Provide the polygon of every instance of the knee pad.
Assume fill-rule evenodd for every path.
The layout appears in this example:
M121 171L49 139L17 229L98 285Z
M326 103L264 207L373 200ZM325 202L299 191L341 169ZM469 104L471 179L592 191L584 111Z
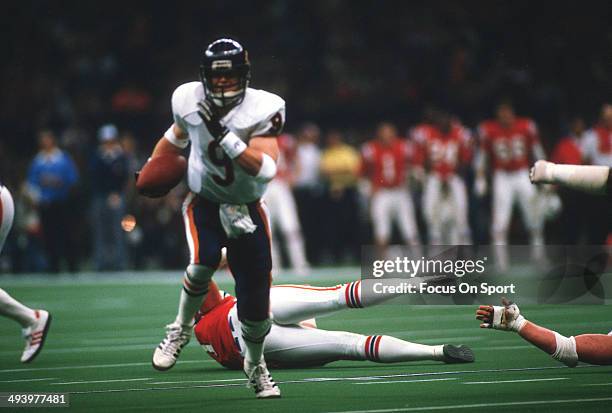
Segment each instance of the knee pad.
M190 264L187 268L185 273L183 286L186 292L191 295L201 295L206 294L210 280L211 280L215 270L206 266L195 264Z
M576 348L576 342L574 337L572 336L568 338L559 334L555 332L556 345L556 349L552 356L555 359L563 363L569 367L575 367L578 362L578 356Z
M242 336L245 341L256 343L261 343L265 338L269 332L271 328L271 321L270 318L260 321L241 320L241 326Z

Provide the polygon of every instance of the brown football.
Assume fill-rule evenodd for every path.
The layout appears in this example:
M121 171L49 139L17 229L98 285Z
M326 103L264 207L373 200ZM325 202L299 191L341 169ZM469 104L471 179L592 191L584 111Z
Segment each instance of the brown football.
M143 166L137 177L136 186L139 194L153 198L164 196L182 180L187 170L187 160L183 156L176 154L164 154L152 158Z

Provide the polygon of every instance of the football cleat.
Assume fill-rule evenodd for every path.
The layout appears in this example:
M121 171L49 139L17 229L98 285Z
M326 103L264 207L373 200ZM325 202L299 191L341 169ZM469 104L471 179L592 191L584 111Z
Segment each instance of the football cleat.
M467 346L463 345L456 346L451 344L447 344L443 346L443 353L444 357L442 361L447 364L468 363L475 362L474 354L471 348Z
M153 367L158 370L163 371L170 369L174 366L183 348L189 343L191 335L191 328L186 328L175 322L166 326L166 336L154 351L152 362Z
M245 360L244 363L244 372L248 379L247 386L254 389L257 398L280 398L281 394L280 390L273 379L267 368L265 361L262 359L258 365L252 365Z
M26 341L25 347L21 357L21 363L27 363L33 361L35 357L39 354L43 346L50 326L52 317L46 310L35 310L37 320L33 325L27 328L23 329L22 333Z

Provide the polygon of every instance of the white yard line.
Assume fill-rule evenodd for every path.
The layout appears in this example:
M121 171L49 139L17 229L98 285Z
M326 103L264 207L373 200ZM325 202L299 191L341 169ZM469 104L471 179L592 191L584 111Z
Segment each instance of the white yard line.
M232 382L245 382L248 380L245 378L242 378L238 379L233 379L211 380L196 380L176 381L154 382L149 383L149 384L154 385L171 384L184 383L211 383Z
M64 382L50 383L50 385L66 385L85 384L108 383L120 382L124 382L145 381L153 379L149 377L145 378L122 379L101 380L89 381L82 381Z
M31 372L34 371L55 371L68 370L87 369L110 368L115 368L139 366L150 366L152 362L147 362L122 363L112 364L101 364L95 365L73 366L53 367L31 368L3 369L0 373ZM203 360L196 360L178 361L177 364L209 363L217 363L213 360L201 359Z
M24 379L10 380L6 380L0 381L0 383L11 383L26 382L45 381L57 380L59 378L33 378L31 379Z
M507 380L485 381L461 382L461 384L471 385L478 384L491 384L512 383L535 382L548 381L552 381L567 380L570 378L564 377L557 377L555 378L550 378L528 379Z
M432 379L410 380L404 380L382 381L377 381L363 382L353 383L356 385L363 385L382 384L405 383L419 383L423 382L444 381L457 380L457 378L436 378Z
M517 406L542 405L555 404L578 403L601 402L608 401L612 401L612 397L608 397L604 398L594 398L570 399L558 400L560 399L513 402L482 403L474 404L452 405L429 406L417 407L411 407L384 409L362 410L327 412L328 413L389 413L402 412L425 411L448 410L469 409L494 407Z
M593 384L581 384L581 386L612 386L612 383L595 383Z

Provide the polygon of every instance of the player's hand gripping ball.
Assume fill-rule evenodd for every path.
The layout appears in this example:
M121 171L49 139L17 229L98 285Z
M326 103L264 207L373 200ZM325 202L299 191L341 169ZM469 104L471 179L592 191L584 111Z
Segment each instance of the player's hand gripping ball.
M152 198L156 198L164 196L182 180L187 170L187 160L183 156L176 154L163 154L150 159L136 174L136 187L139 194Z

